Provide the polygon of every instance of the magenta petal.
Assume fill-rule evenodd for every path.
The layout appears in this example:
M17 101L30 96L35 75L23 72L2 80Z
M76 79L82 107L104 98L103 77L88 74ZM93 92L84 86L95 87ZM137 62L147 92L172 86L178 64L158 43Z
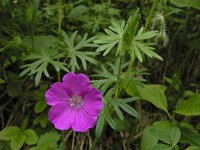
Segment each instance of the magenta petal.
M71 128L71 122L70 124L72 117L71 119L71 114L73 111L69 105L63 105L59 104L54 106L50 109L48 116L49 120L53 123L56 129L63 130L67 130Z
M67 101L70 97L71 96L71 92L67 85L66 84L57 82L58 83L53 83L55 84L51 85L50 89L47 90L45 94L45 98L48 105L55 106L56 104L60 104L58 103L65 101L63 102L67 102Z
M98 115L103 106L103 103L101 99L101 95L100 91L94 88L91 88L88 92L84 97L83 107L89 114L94 115Z
M73 93L73 94L77 95L81 95L84 89L88 87L89 87L89 79L86 75L82 74L69 73L65 75L62 80L63 82L64 83L68 85Z
M94 127L97 119L97 116L93 116L89 114L83 109L76 109L78 110L74 110L73 115L74 120L71 122L72 128L75 132L87 132L89 128L90 128Z

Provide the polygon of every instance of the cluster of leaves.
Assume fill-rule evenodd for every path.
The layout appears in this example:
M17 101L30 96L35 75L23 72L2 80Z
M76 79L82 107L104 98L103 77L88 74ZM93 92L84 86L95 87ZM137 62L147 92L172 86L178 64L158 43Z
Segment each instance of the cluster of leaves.
M0 93L0 99L1 103L0 112L2 131L0 131L0 149L14 150L25 149L35 150L62 149L65 145L71 145L66 148L73 148L75 143L81 147L87 147L103 149L126 149L157 150L163 149L174 150L182 149L197 150L200 146L200 125L199 121L200 109L199 79L200 73L199 65L200 59L199 54L200 40L199 16L200 4L199 0L178 0L148 1L135 3L121 0L97 3L90 1L65 2L61 1L45 1L35 0L31 2L2 0L0 4L0 13L4 14L0 20L1 24L0 31ZM96 130L84 135L78 134L62 133L63 140L48 121L48 108L45 102L44 93L51 83L60 79L61 75L71 72L83 72L91 77L91 83L101 91L104 106L100 113L96 126ZM169 42L167 33L171 33Z

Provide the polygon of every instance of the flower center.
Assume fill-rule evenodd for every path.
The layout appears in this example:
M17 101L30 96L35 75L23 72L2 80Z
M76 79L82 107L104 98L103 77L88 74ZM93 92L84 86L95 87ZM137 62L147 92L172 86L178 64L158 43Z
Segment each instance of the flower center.
M70 98L70 106L78 107L79 106L82 104L82 97L80 96L75 96L77 95L73 96Z

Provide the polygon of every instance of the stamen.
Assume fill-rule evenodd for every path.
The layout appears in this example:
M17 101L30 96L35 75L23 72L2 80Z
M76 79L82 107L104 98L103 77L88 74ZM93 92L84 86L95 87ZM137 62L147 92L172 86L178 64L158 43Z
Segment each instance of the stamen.
M79 107L82 103L82 97L80 96L75 96L77 95L71 97L73 98L70 98L70 106Z

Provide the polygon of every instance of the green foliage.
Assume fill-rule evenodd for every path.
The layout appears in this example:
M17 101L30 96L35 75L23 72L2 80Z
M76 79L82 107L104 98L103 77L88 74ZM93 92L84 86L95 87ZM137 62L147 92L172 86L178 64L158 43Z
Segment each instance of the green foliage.
M97 61L93 58L96 54L95 52L89 51L82 51L80 50L86 47L96 47L97 45L90 43L96 38L94 37L87 39L87 34L85 34L83 38L76 44L75 42L77 34L77 31L76 31L69 37L67 33L63 31L62 30L63 41L61 49L67 56L70 60L69 63L69 67L71 67L71 71L73 72L77 69L80 69L80 66L77 59L80 59L84 69L86 70L87 68L87 61L93 64L96 64Z
M171 3L179 7L192 7L200 10L200 1L198 0L191 0L193 1L189 0L170 0Z
M124 117L120 109L120 108L124 110L125 112L134 117L138 117L139 119L139 115L137 111L128 104L126 103L132 102L138 99L136 96L135 98L119 99L113 99L109 100L109 102L112 106L113 105L115 111L120 119L123 120L124 118Z
M145 128L144 133L142 137L141 146L141 150L152 150L156 149L157 150L161 149L172 150L175 148L176 149L178 148L177 143L179 142L181 135L180 129L171 123L167 121L156 121L158 122L154 122L152 125ZM159 141L161 141L164 143L159 143Z
M163 0L131 1L127 0L107 1L94 1L88 0L70 1L54 0L50 1L0 0L0 14L4 14L0 18L0 109L0 149L5 150L17 149L26 150L50 150L71 149L110 149L173 150L198 150L200 146L199 102L200 98L199 94L200 60L199 54L200 42L200 17L199 13L200 7L200 0ZM61 82L61 77L69 71L79 73L84 73L88 75L93 86L101 91L104 106L99 115L95 127L86 133L72 133L72 131L62 131L62 136L55 131L54 127L48 120L49 107L45 100L45 93L51 83Z
M100 36L97 40L94 41L95 43L102 44L96 51L98 52L105 51L103 54L103 56L107 55L115 46L117 46L116 55L120 54L121 52L122 54L123 35L124 33L125 21L120 22L122 23L112 22L112 26L109 26L109 29L105 29L105 32L109 35L104 35Z
M150 46L153 44L149 43L144 43L141 41L149 39L156 36L157 34L157 32L155 31L151 31L143 33L143 27L141 27L137 34L133 39L130 50L129 52L133 60L135 57L136 56L139 60L141 62L143 61L142 57L141 52L148 56L152 58L156 58L160 60L163 60L162 57L161 57L153 51L154 49L154 48Z
M168 106L166 97L164 93L164 92L166 88L165 86L156 84L147 84L149 85L144 85L144 87L138 87L138 90L140 94L141 98L151 103L158 108L163 110L168 113Z
M4 129L0 132L0 139L8 141L10 141L11 149L13 150L17 150L21 149L21 148L23 145L25 143L29 145L32 145L36 143L38 139L37 134L31 129L26 129L25 131L21 131L18 127L14 126L13 127L9 127Z
M102 93L105 93L106 90L110 88L113 84L114 83L117 81L117 76L120 64L120 60L118 58L114 64L113 64L110 62L107 63L107 69L105 65L101 65L101 70L95 70L96 74L92 75L92 77L98 78L96 79L91 81L91 84L92 82L94 86L101 90ZM126 68L128 64L126 63L121 66L122 69Z
M38 86L43 74L47 77L49 78L50 76L47 68L50 63L55 69L58 73L61 69L68 72L68 70L66 67L66 63L62 62L59 62L58 59L65 57L63 53L58 53L58 51L54 50L44 50L39 53L32 53L28 55L24 56L23 61L33 61L32 63L24 65L20 68L25 68L20 74L20 76L23 76L27 74L30 76L36 74L35 79L35 85Z
M190 97L186 100L184 100L180 101L180 102L177 107L175 111L176 113L187 116L200 115L200 94L196 94Z
M105 114L103 110L105 109L103 108L100 113L99 117L97 121L96 127L95 134L97 138L100 138L103 131L105 120Z
M41 149L43 150L56 149L54 150L58 149L57 141L58 142L60 138L60 135L58 133L51 131L53 132L46 132L43 136L42 134L39 138L36 146L30 148L29 150L41 150Z

